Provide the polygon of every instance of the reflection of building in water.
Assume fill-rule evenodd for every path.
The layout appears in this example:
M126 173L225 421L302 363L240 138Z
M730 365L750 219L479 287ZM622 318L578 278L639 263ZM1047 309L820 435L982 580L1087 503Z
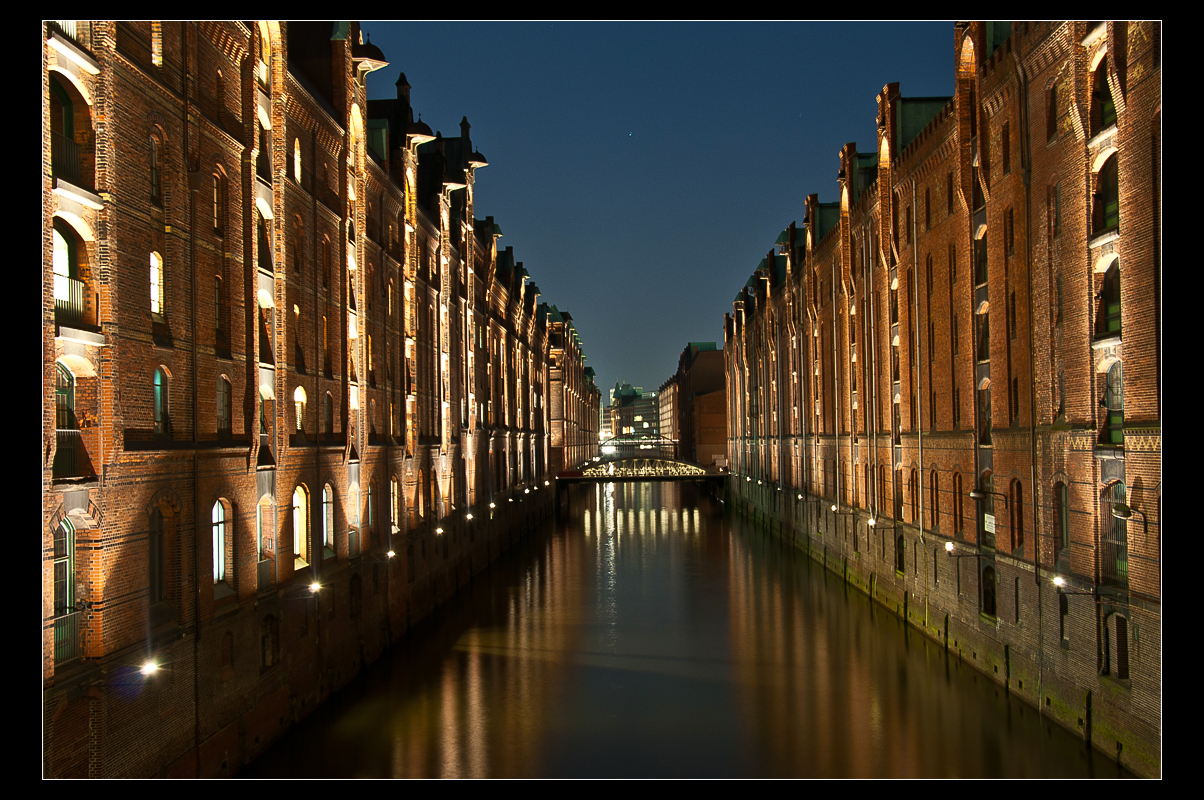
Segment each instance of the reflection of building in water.
M546 538L490 623L475 625L465 632L445 658L441 673L427 677L422 685L405 687L414 698L396 710L391 725L391 777L526 777L542 774L548 727L559 704L559 689L573 665L580 623L575 611L583 606L581 571L583 541L577 535Z

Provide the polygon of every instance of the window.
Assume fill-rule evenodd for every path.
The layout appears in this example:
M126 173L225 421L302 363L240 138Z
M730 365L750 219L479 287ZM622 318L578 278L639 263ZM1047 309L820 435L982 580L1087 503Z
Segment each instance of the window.
M919 499L917 483L917 471L912 468L908 482L908 492L910 503L910 521L917 524L919 520Z
M1104 399L1103 404L1106 411L1106 417L1103 434L1102 441L1109 444L1124 444L1124 398L1123 369L1122 364L1118 361L1111 366L1107 373Z
M229 434L231 430L231 385L228 379L224 375L218 377L217 386L217 429L219 433Z
M895 567L896 571L902 573L905 569L905 536L901 533L897 535L895 543Z
M213 174L213 226L215 235L220 236L224 236L224 231L225 187L223 178L220 173Z
M1093 75L1091 103L1091 126L1090 135L1094 136L1117 123L1116 109L1107 77L1108 71L1108 59L1106 55L1100 62Z
M296 429L299 433L304 431L304 424L305 408L307 396L303 387L297 386L293 396L295 412L295 419Z
M1060 637L1064 647L1068 645L1069 641L1067 626L1069 614L1069 603L1067 595L1063 592L1059 592L1059 623Z
M334 426L333 400L331 395L328 391L324 398L324 431L327 441L333 440Z
M1011 488L1011 496L1009 506L1011 517L1011 549L1014 551L1023 549L1025 536L1024 531L1023 499L1023 487L1020 480L1013 480Z
M983 569L982 574L981 592L982 600L982 611L985 615L993 617L996 616L996 573L994 568L988 565Z
M299 139L295 138L293 152L293 178L300 185L302 181L302 163L301 148Z
M1069 499L1067 486L1060 482L1054 485L1054 514L1055 558L1069 549Z
M931 514L930 529L935 530L939 530L940 512L940 500L939 475L937 471L933 470L930 477L930 506Z
M1096 191L1094 195L1093 233L1098 234L1118 228L1119 218L1118 156L1114 154L1104 164L1096 177Z
M925 230L931 230L931 189L926 187L925 190Z
M1046 127L1047 141L1053 141L1057 135L1058 85L1054 84L1049 90L1047 95L1046 110Z
M304 487L299 485L295 490L292 497L292 511L294 568L298 569L308 566L309 556L308 495Z
M163 367L158 367L155 372L153 382L153 409L155 434L170 435L171 429L170 421L169 388L169 376Z
M1118 519L1112 514L1116 505L1126 503L1126 486L1122 481L1116 481L1106 487L1101 497L1100 509L1101 521L1101 540L1102 548L1101 559L1102 577L1105 584L1124 588L1128 587L1127 540L1127 520Z
M954 209L954 186L952 173L951 171L947 173L947 214L952 216Z
M158 140L152 136L149 141L150 145L149 162L150 196L153 204L158 205L162 205L161 177L159 161L160 155L160 148Z
M1052 188L1052 199L1053 219L1052 223L1053 229L1053 234L1054 238L1060 237L1061 226L1060 183L1055 183Z
M325 558L332 558L335 554L335 540L333 494L332 488L328 484L323 487L322 504L322 522L324 553Z
M1004 175L1010 174L1011 170L1010 135L1009 123L1005 122L1002 126L1001 134L1002 166L1002 171Z
M1121 289L1118 259L1114 261L1105 273L1101 298L1102 321L1101 330L1106 335L1117 334L1121 333Z
M161 321L165 314L164 268L161 256L156 252L151 252L149 259L150 271L150 305L152 314L156 321Z
M68 519L64 518L55 530L54 541L54 562L53 566L54 578L54 617L61 617L75 611L75 575L74 528ZM59 633L56 628L56 655L59 649Z
M226 559L226 528L225 509L221 502L217 501L213 505L211 514L212 522L212 547L214 584L225 581L227 564Z
M955 473L953 483L954 523L954 535L959 538L963 535L964 528L963 519L963 506L962 481L960 473Z

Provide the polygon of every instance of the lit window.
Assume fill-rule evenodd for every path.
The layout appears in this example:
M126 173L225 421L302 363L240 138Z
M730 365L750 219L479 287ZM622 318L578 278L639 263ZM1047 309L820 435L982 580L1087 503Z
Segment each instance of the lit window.
M164 369L161 367L156 369L153 381L153 397L154 431L159 434L170 434L169 383L169 378Z
M150 301L152 314L163 317L165 305L164 298L164 278L162 257L156 252L152 252L149 259L150 269Z
M220 433L229 433L231 429L231 383L223 376L219 376L217 386L217 428Z
M304 487L298 486L294 491L292 499L293 549L295 559L294 566L299 569L308 565L308 497Z
M225 543L225 509L219 500L212 506L212 530L213 564L214 584L224 581L226 572Z

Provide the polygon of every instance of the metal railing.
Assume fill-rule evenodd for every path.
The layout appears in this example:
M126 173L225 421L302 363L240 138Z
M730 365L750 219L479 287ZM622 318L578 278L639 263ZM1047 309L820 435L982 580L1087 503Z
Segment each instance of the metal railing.
M85 467L86 462L85 451L81 434L79 430L56 430L56 451L52 469L52 478L81 477L87 474Z
M83 281L56 274L54 278L55 320L56 324L72 326L83 325L85 312L84 293L85 285Z
M81 654L79 640L79 612L71 612L54 619L54 658L56 663L62 663L78 658Z
M52 131L52 175L82 188L91 189L90 182L86 186L81 177L80 156L80 146L72 139L56 131Z

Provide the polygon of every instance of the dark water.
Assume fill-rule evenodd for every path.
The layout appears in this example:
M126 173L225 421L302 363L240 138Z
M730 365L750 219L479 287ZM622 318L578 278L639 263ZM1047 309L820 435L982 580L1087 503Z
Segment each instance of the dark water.
M800 553L721 514L722 506L685 483L603 484L575 489L569 519L525 541L415 630L402 643L240 773L254 777L1128 777L1110 762L905 625Z

